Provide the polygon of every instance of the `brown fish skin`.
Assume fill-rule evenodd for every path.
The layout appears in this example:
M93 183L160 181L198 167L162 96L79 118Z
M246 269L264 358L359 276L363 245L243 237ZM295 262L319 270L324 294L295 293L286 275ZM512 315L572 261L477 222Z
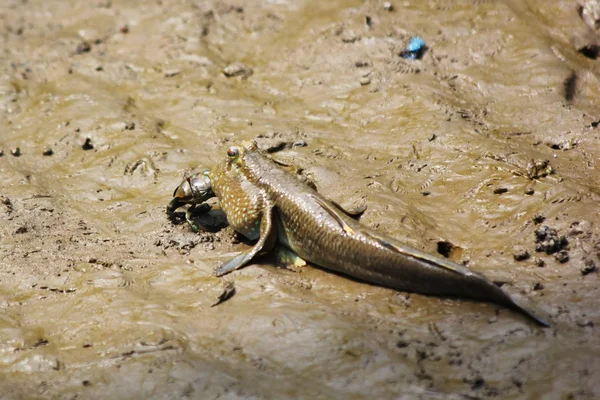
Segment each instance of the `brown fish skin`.
M389 238L383 236L353 220L342 210L261 153L254 142L245 142L240 145L229 147L227 159L212 170L210 175L212 187L230 221L234 221L233 227L242 233L247 232L246 220L259 225L261 230L259 243L250 251L235 258L217 269L217 276L241 267L260 251L269 250L276 239L306 260L323 268L379 285L399 290L434 295L466 297L500 304L518 310L543 326L550 326L549 318L526 299L514 298L482 275L456 263L409 247Z

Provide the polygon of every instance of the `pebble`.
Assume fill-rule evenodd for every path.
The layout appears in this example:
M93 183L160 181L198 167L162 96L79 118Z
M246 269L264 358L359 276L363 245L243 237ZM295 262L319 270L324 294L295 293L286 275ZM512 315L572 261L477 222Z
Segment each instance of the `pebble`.
M306 147L308 145L306 141L304 140L298 140L293 143L292 147Z
M17 147L15 148L10 150L11 154L15 157L17 157L21 156L21 151L19 147Z
M250 68L241 63L234 63L227 66L223 69L223 74L227 77L235 77L240 76L244 78L250 77L253 73L252 67Z
M45 156L52 156L54 153L52 149L50 148L46 148L43 152L42 154Z
M584 276L597 271L599 269L598 268L595 262L591 259L585 259L584 261L584 265L580 270L582 275Z
M566 260L560 262L566 262L568 259L568 253L564 250L568 244L568 239L564 236L558 236L557 230L546 225L543 225L534 231L536 247L536 252L546 252L546 254L553 254L562 251L567 254ZM557 258L557 260L566 258L564 254Z
M370 84L371 82L371 78L369 77L363 77L361 78L360 78L359 82L361 86L365 86Z
M560 263L566 263L569 259L569 255L567 251L565 250L561 250L554 255L555 259Z
M90 150L94 149L94 144L93 146L91 138L87 137L85 141L83 145L82 144L82 149L88 151L86 150Z
M77 45L76 52L78 54L82 54L90 51L91 50L91 46L89 42L85 41L84 41Z
M535 265L538 267L542 268L546 266L546 264L544 260L540 258L535 258L534 261Z
M535 291L542 290L544 289L544 285L540 282L536 282L533 286L533 290Z
M526 260L530 258L530 254L528 250L525 248L518 246L513 249L513 256L515 261L521 261Z
M580 320L576 322L577 325L581 327L593 327L594 325L593 321L589 320L585 319L587 320Z

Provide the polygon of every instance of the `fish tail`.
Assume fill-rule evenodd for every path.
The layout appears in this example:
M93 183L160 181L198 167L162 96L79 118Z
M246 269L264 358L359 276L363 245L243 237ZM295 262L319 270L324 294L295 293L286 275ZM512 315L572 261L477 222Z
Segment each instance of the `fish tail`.
M550 316L547 312L543 310L532 301L526 297L515 294L511 294L496 286L497 289L495 302L502 304L510 308L512 308L530 317L542 326L549 327L552 325Z

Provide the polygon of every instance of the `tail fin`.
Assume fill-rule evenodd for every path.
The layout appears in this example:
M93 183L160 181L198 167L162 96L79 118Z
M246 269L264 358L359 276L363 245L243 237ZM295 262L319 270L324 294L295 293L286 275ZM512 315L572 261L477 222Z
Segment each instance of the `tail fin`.
M536 305L529 299L525 297L516 295L510 295L505 293L509 299L512 307L517 309L530 317L540 324L546 327L550 327L552 325L550 317L548 313L541 309Z

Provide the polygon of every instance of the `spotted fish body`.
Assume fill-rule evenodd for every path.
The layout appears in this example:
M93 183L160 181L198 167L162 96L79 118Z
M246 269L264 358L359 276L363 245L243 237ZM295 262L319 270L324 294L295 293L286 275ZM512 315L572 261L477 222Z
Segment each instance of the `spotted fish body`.
M254 185L244 179L240 179L238 171L226 162L218 164L209 174L213 191L219 200L220 207L226 215L229 223L235 230L252 240L258 239L260 232L260 223L265 202L263 196L263 192Z
M392 239L384 237L353 220L342 210L258 151L253 141L240 146L232 146L228 152L229 158L211 172L211 183L222 207L234 228L250 238L247 223L259 224L261 245L254 249L252 256L269 247L263 248L264 243L273 243L274 238L306 260L321 267L365 281L399 290L411 291L433 295L447 295L465 297L498 303L518 310L544 325L550 325L546 317L525 299L515 299L483 276L463 266L403 245ZM222 274L242 266L250 260L251 256L238 257L216 272Z

